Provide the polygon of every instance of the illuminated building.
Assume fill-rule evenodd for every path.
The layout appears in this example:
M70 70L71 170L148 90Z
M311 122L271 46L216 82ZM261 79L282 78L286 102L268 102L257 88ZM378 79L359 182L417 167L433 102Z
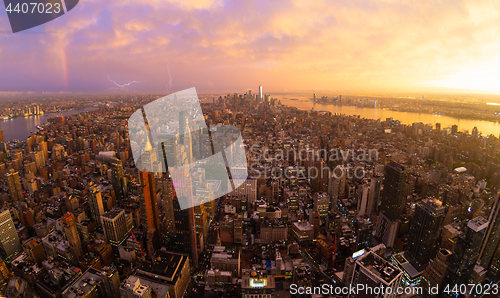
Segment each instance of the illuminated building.
M9 258L14 257L18 253L22 251L21 244L12 219L9 209L3 209L0 213L0 253L3 258Z
M273 275L269 275L262 271L246 271L242 278L241 291L242 289L242 297L245 298L261 297L262 298L274 298L275 289L276 287L275 283L275 279Z
M396 290L400 285L402 276L402 272L393 265L371 251L366 253L355 261L351 283L352 287L356 288L358 284L363 284L366 290L352 293L349 293L349 298L364 297L378 297L389 298L396 297ZM391 288L393 291L387 290L382 294L377 295L374 293L370 293L371 290L383 288Z
M125 242L128 236L129 230L128 230L126 218L124 209L119 208L115 207L109 211L105 213L101 216L102 225L107 241L112 245L114 250L118 251L118 246Z
M142 280L164 285L169 287L169 296L172 298L181 298L183 297L191 278L189 262L189 258L187 255L159 250L154 254L153 261L149 266L141 267L137 270L135 275Z
M61 219L62 219L64 229L67 240L70 242L71 246L74 251L77 258L78 259L82 257L83 256L83 252L81 244L80 239L75 222L73 214L68 212L69 213L64 214Z
M88 205L89 203L91 219L92 218L94 222L96 222L100 227L101 223L101 215L104 214L104 209L102 197L101 193L98 188L96 185L92 186L89 192Z
M445 208L440 201L434 198L429 198L423 200L415 206L415 210L408 237L408 242L405 249L414 259L419 266L426 266L429 262L436 254L436 243L439 236L437 232L440 228L445 215Z
M462 283L467 284L479 256L482 241L488 224L487 220L482 217L476 217L475 219L469 220L465 229L465 233L459 237L457 243L449 260L449 265L447 269L445 280L445 284L453 285Z
M17 172L13 169L11 169L9 173L6 176L7 184L10 196L11 196L12 201L21 201L25 198L24 197L23 191L21 185L21 181L18 172Z
M113 188L115 192L116 200L119 201L123 200L127 194L127 186L122 163L119 159L113 157L110 161L111 167L111 180Z
M440 287L445 277L448 266L448 260L452 254L450 250L445 249L441 249L436 256L427 267L424 272L422 281L421 286L423 288L423 292L426 297L433 297L429 292L429 288L437 286Z

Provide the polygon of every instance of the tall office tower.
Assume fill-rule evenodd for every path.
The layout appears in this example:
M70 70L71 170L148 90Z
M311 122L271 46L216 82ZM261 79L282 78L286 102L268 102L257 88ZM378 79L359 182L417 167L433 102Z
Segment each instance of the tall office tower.
M185 121L184 130L179 132L181 143L184 149L183 151L185 152L186 158L184 162L181 164L185 165L194 163L193 156L193 138L191 132L191 128L189 124L188 118L186 117Z
M395 162L391 161L386 167L381 210L387 218L389 218L392 222L398 219L402 213L404 193L406 185L406 177L405 170L403 166Z
M263 87L261 86L259 86L259 100L262 101L264 99L263 94Z
M102 195L97 186L93 185L90 190L89 193L88 203L90 208L90 213L92 220L96 222L100 227L101 225L101 217L104 213L104 208L103 204Z
M319 160L319 161L314 162L313 166L311 170L311 176L313 177L309 177L311 180L311 188L313 192L324 192L328 191L329 175L330 171L327 165L323 160Z
M113 157L110 162L111 164L111 180L117 201L121 201L122 200L126 197L127 193L127 187L126 180L122 163L118 158Z
M373 223L368 220L364 219L359 219L359 217L357 221L356 238L356 247L355 251L359 251L359 250L368 248L372 246L372 245Z
M188 201L190 206L194 206L194 193L191 176L189 172L189 167L178 167L174 168L171 174L173 178L173 183L178 200L174 200L174 210L176 214L176 230L180 240L187 246L189 241L190 250L194 266L197 266L198 261L197 237L196 233L194 207L192 207L181 211L179 201Z
M362 187L359 191L358 202L357 211L358 217L364 217L367 213L368 203L369 205L368 199L369 201L370 185L366 182L365 182Z
M473 137L477 137L478 135L478 128L476 127L474 127L472 131L472 135Z
M186 130L189 126L189 116L187 111L183 110L179 112L179 124L178 129L179 138L182 144L184 143L184 135L186 131Z
M382 205L377 220L376 233L375 235L378 240L382 242L388 247L393 247L395 238L399 224L398 220L402 212L403 204L403 200L406 183L406 177L404 167L397 163L393 162L386 166L384 185L382 199Z
M440 287L446 275L446 271L448 267L448 260L452 254L450 250L445 249L441 249L436 256L427 267L424 272L423 275L421 286L423 289L423 293L424 297L435 297L429 290L429 289L437 286Z
M248 100L252 100L253 99L251 90L249 90L248 93Z
M147 228L147 247L148 255L152 256L156 250L160 247L160 238L158 206L157 201L157 197L159 194L157 191L155 178L153 173L144 172L140 172L140 179L144 197L144 201L143 201L146 218Z
M45 165L45 160L44 153L41 151L31 152L30 155L33 162L34 160L37 168L38 168L44 165Z
M500 192L497 192L494 197L494 204L492 208L488 219L489 221L489 225L486 232L485 238L483 242L481 250L479 259L481 264L484 268L489 268L491 264L493 257L495 253L500 247Z
M68 212L61 217L66 237L72 248L77 258L77 259L81 259L82 255L83 257L83 252L81 244L80 239L75 222L73 213Z
M382 298L396 297L397 289L400 285L403 273L396 267L373 252L371 251L366 253L355 261L351 282L352 287L356 288L360 285L364 285L365 291L356 291L349 293L349 298L366 297L378 297ZM380 290L382 287L386 290L382 294L381 291L375 292L375 290ZM391 287L392 291L387 289Z
M9 173L6 176L7 180L7 184L12 201L20 201L24 199L23 191L21 185L21 181L18 173L17 171L16 173L14 169L11 169Z
M456 134L458 131L458 126L457 125L453 125L451 131L452 134Z
M441 130L441 123L436 123L435 128L437 132L440 132Z
M114 247L115 252L119 251L118 250L118 246L125 242L128 236L129 231L127 227L127 223L124 209L119 208L115 207L109 211L102 215L101 218L103 228L106 238L110 244Z
M175 218L173 200L174 202L174 195L171 178L162 178L160 185L162 191L161 194L165 225L165 234L170 237L174 237L176 233L175 226Z
M429 262L436 254L437 249L436 244L439 235L438 231L445 216L445 208L442 204L442 202L434 198L426 198L416 205L415 212L411 225L409 233L408 240L405 250L410 253L419 266L426 266Z
M4 141L4 131L0 130L0 143L3 143Z
M20 241L10 213L9 209L3 209L0 213L0 253L3 258L9 258L14 257L17 253L22 251L22 249Z
M461 284L468 284L469 279L471 276L479 256L481 245L483 239L488 225L488 221L482 217L476 217L475 219L469 220L465 229L465 233L457 239L457 242L449 261L449 265L447 269L444 285L449 284L451 289L454 285Z
M158 194L154 173L145 172L141 172L140 175L141 186L143 190L145 204L145 208L147 219L147 223L148 229L154 229L159 230L159 219L157 198Z
M368 217L371 217L373 213L374 215L378 214L379 201L380 201L381 188L383 179L382 175L375 173L371 179L370 184L370 190L368 207L367 212Z

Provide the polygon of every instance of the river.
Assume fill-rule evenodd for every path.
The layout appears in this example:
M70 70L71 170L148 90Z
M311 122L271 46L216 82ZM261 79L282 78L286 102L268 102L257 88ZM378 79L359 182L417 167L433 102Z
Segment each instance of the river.
M281 104L292 107L296 107L303 110L317 110L350 115L358 115L362 118L373 119L380 119L384 121L388 118L392 118L399 121L404 124L411 124L417 122L421 122L425 124L432 124L434 128L436 123L441 123L441 129L450 127L455 124L458 125L458 131L468 130L470 134L473 128L477 127L479 132L484 136L492 134L498 137L500 133L500 123L487 121L463 119L454 118L442 115L393 111L381 108L357 108L353 106L342 106L318 104L314 105L312 102L305 98L297 97L293 97L299 100L292 100L288 98L278 98L281 102Z
M90 107L89 108L69 110L57 113L47 113L47 114L25 117L21 116L21 117L12 118L7 120L0 120L0 130L4 131L4 141L7 142L15 139L23 141L27 138L33 133L37 131L37 126L46 123L48 119L53 118L59 116L68 116L94 110L98 108Z
M442 115L404 112L399 112L381 108L357 108L353 106L341 106L317 104L315 106L312 102L305 98L295 97L299 100L293 100L286 98L278 98L283 105L294 107L305 110L317 110L350 115L358 115L363 118L384 120L387 118L392 118L400 121L404 124L411 124L415 122L421 122L425 124L432 124L434 128L436 123L441 123L442 128L452 127L455 123L460 131L468 130L470 133L474 127L477 127L479 132L486 136L492 134L496 136L500 135L500 123L479 120L459 119ZM58 113L51 113L35 116L13 118L8 120L0 120L0 130L4 130L4 138L6 142L16 139L20 140L24 140L37 130L36 126L46 123L48 119L58 116L68 116L94 110L97 108L90 107L85 109L69 110Z

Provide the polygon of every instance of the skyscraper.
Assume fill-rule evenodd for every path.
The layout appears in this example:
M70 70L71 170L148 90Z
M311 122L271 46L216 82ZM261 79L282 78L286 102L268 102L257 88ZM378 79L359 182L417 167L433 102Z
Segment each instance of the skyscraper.
M3 258L10 258L15 256L15 254L22 251L21 244L15 227L10 213L9 209L3 209L0 213L0 253Z
M450 288L457 284L467 284L479 256L482 241L488 225L487 220L482 217L476 217L475 219L469 220L465 229L465 233L459 237L449 261L449 265L446 272L445 285L449 284Z
M437 250L435 245L439 235L438 232L445 215L445 208L442 204L442 202L434 198L428 198L416 205L415 212L410 229L406 249L420 266L424 266L428 264L430 260L434 257Z
M112 172L111 179L112 185L115 192L115 194L117 201L120 201L124 199L127 193L127 189L126 180L122 163L118 158L113 157L110 162L111 164L111 174Z
M143 190L145 204L145 208L147 219L147 223L148 229L154 229L159 230L159 219L157 197L157 193L158 195L154 173L142 172L141 171L140 176L141 186Z
M259 100L262 101L264 97L263 96L263 87L261 86L259 86Z
M77 258L78 259L79 259L83 256L83 252L81 244L80 239L75 222L73 213L68 212L67 213L63 215L61 219L62 219L64 229L66 237L72 248Z
M21 185L21 181L18 173L17 171L16 173L14 169L11 169L9 173L9 174L6 175L7 180L7 184L12 201L20 201L24 199L23 191Z
M157 249L158 249L160 245L159 231L159 219L157 199L157 195L158 195L154 173L140 172L140 176L141 186L143 190L144 200L144 207L146 215L147 227L147 247L148 253L151 257Z
M183 242L186 247L189 243L193 264L196 266L198 262L197 237L196 232L194 207L182 210L180 210L179 200L191 202L190 205L193 206L194 198L193 188L191 176L189 172L189 167L184 167L178 167L174 168L172 173L173 183L178 200L174 200L174 206L176 221L176 230L178 238Z
M381 210L387 218L393 221L397 220L400 216L402 212L404 194L406 183L406 177L405 170L403 166L395 162L391 162L386 167L384 184L382 202Z
M487 269L490 265L495 252L499 249L500 245L500 193L497 193L494 198L494 204L490 213L489 220L489 225L486 232L484 242L483 242L479 258L483 267Z
M386 298L391 297L395 297L396 289L400 285L403 273L398 268L374 253L370 251L355 261L352 277L351 285L355 288L359 285L363 284L366 291L356 291L353 293L349 293L349 298L364 297L381 297ZM385 288L384 294L374 292L374 289L380 289ZM392 291L386 289L391 287Z
M110 244L114 247L115 251L118 251L118 246L126 241L129 231L127 227L127 224L124 210L120 208L115 207L101 216L102 224L103 228L106 238Z
M175 222L174 205L173 203L174 199L174 195L173 191L172 182L170 178L162 178L161 183L162 193L161 193L163 209L164 214L165 230L165 234L171 237L175 236L176 231L175 226Z
M393 247L395 238L399 224L398 218L399 219L402 212L403 204L403 200L406 181L406 176L404 167L398 163L392 162L386 166L383 192L381 210L377 219L376 233L375 235L378 240L382 242L388 247Z
M97 186L93 185L90 190L89 195L88 204L89 202L90 212L91 217L100 227L101 223L101 215L104 214L104 208L103 204L102 195Z

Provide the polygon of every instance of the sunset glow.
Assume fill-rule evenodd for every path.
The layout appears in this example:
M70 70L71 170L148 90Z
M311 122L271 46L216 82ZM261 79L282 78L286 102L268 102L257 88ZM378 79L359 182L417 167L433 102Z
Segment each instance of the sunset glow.
M172 91L195 86L201 91L246 90L265 82L268 91L327 90L338 91L434 91L440 88L466 89L500 94L500 1L479 2L473 0L432 2L394 1L304 1L300 0L280 1L240 1L232 2L219 0L183 1L137 0L115 1L85 0L65 17L19 34L10 34L7 18L0 18L0 68L0 91L98 91L116 88L106 77L111 76L118 82L140 81L145 83L130 86L130 90L164 90L170 78L167 69L168 62L173 81ZM19 61L29 66L19 68Z

